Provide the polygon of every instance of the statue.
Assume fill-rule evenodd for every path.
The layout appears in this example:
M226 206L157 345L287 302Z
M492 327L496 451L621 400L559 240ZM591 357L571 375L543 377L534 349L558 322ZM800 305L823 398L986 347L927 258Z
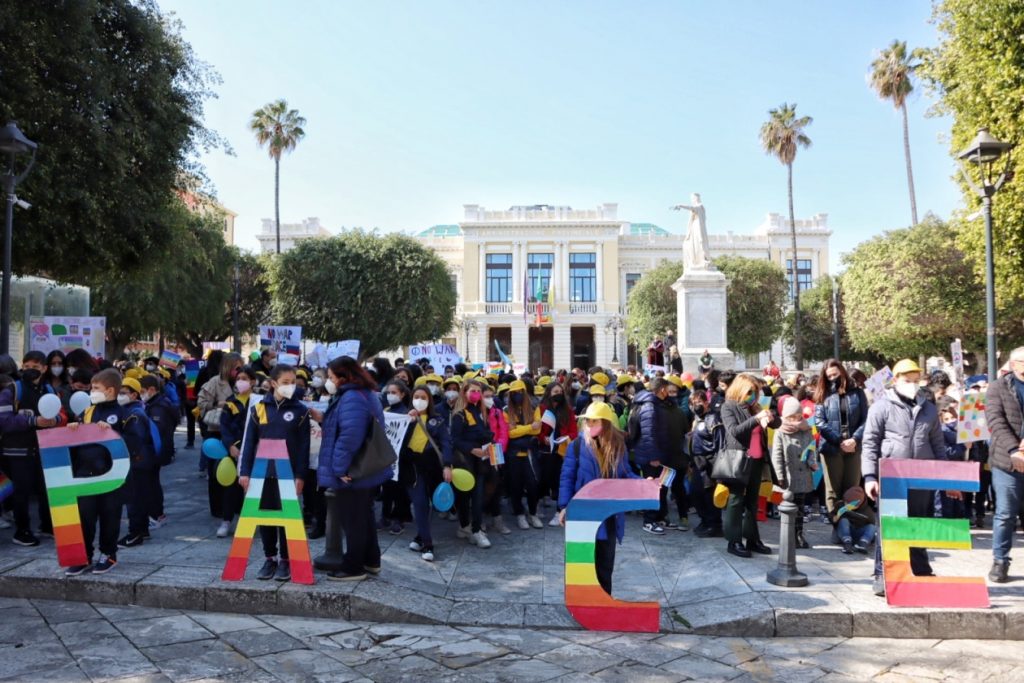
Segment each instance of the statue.
M683 256L684 272L692 270L714 270L709 256L709 242L706 229L706 218L705 209L701 202L699 194L695 193L691 196L692 205L675 205L671 210L688 210L691 214L688 226L688 231L683 244Z

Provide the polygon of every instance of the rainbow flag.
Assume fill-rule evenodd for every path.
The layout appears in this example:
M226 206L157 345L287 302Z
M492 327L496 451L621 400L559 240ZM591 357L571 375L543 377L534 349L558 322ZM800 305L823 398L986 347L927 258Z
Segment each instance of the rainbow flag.
M661 486L666 488L670 488L677 474L676 470L667 466L663 466L658 481Z
M0 502L2 502L12 494L14 490L13 484L9 478L4 473L0 472Z
M186 399L190 401L195 401L197 397L197 389L196 385L200 368L200 360L186 360L185 365L186 395Z
M484 448L484 450L492 466L504 465L505 463L504 451L501 445L497 443L492 443Z
M159 359L159 366L171 370L176 370L182 358L182 356L169 350L164 350Z

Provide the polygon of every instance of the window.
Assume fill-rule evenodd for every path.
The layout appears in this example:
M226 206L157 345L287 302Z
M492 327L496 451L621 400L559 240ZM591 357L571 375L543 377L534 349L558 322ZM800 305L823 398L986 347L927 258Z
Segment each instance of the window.
M625 292L627 300L629 295L634 287L638 284L643 274L637 273L627 273L625 283L626 281L626 292Z
M797 259L797 267L796 280L800 293L808 290L812 285L812 261L809 259ZM790 289L790 299L794 298L796 293L793 287L792 258L786 260L787 277Z
M596 302L596 253L570 253L570 274L569 272L571 301L576 302Z
M547 253L529 253L528 258L528 265L527 276L528 280L526 293L528 302L546 301L549 290L553 263L553 254Z
M486 302L511 302L512 292L512 254L486 254Z
M453 294L458 301L458 279L456 275L450 273L449 275Z

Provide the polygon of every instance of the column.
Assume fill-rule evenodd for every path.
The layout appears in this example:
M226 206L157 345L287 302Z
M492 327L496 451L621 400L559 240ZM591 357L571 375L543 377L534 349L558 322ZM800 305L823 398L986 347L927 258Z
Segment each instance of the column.
M514 308L522 299L522 285L523 281L522 272L521 242L512 242L512 302Z
M603 280L604 276L603 265L603 252L604 242L598 242L596 246L596 299L599 305L603 305L604 297L604 291Z
M560 287L562 291L562 301L571 301L571 293L569 289L569 246L568 242L561 242L561 254L559 260L559 264L560 274L559 272Z
M511 326L511 349L506 352L517 362L525 364L529 362L529 334L528 327L515 321Z
M484 243L479 243L478 246L479 283L479 293L478 302L484 302L487 300L486 291L486 260L485 247Z

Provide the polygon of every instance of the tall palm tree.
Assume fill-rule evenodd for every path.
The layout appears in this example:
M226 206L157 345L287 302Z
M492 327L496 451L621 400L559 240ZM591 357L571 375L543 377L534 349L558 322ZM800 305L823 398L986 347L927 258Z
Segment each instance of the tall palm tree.
M249 128L253 132L260 147L267 146L268 152L275 164L275 209L276 253L281 253L279 201L279 188L280 162L282 153L292 151L305 134L303 127L307 121L294 109L288 109L287 103L283 98L266 105L254 112L249 123Z
M779 108L769 110L769 120L762 125L760 132L760 141L765 152L779 160L787 169L787 182L792 254L791 271L794 305L794 338L797 369L802 370L803 363L801 331L800 294L797 273L797 246L793 197L793 164L799 147L807 148L811 146L811 141L804 131L813 121L809 116L797 117L795 104L783 103Z
M913 89L911 77L920 64L917 60L920 53L916 50L908 54L906 41L894 40L890 46L882 51L872 63L872 71L870 75L870 83L881 99L891 101L895 108L901 111L903 126L903 141L913 226L918 224L916 200L911 160L906 99Z

